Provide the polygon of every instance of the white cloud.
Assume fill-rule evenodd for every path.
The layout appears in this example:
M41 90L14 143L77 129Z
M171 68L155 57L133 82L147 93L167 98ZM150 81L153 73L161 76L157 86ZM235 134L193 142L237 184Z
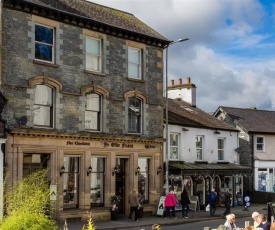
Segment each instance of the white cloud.
M171 40L187 37L191 39L186 42L175 44L169 47L169 59L168 71L169 80L183 78L183 82L187 77L191 77L192 81L197 87L197 103L199 107L207 111L213 111L220 105L236 107L255 107L265 109L275 109L275 96L274 92L275 86L275 56L274 49L275 39L272 31L265 31L266 23L271 23L263 6L258 0L241 1L223 0L133 0L129 1L123 0L96 0L97 3L132 13L141 20ZM275 3L273 6L273 19L274 21Z

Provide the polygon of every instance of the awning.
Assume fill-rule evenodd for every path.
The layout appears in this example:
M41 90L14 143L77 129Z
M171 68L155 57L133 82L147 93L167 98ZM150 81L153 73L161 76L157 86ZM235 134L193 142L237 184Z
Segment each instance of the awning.
M242 174L247 176L252 173L252 169L250 167L244 166L239 165L227 162L207 163L209 162L192 163L188 163L170 162L169 165L169 173L190 175L201 174L210 175L217 174L221 175L222 174L227 175Z

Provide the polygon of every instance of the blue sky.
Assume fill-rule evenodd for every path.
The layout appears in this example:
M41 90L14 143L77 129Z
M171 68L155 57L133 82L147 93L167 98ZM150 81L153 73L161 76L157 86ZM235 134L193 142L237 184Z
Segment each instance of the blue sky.
M275 1L263 0L94 0L93 2L131 13L166 37L170 40L189 37L190 41L174 44L169 47L168 80L174 79L176 83L180 77L185 82L188 76L197 87L197 106L208 112L214 111L220 106L226 106L244 108L256 107L260 109L275 110Z

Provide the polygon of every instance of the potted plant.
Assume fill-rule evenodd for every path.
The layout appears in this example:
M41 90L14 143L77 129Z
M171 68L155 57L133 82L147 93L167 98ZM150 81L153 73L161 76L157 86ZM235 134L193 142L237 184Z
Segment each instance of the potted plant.
M121 198L121 196L116 195L112 195L114 196L111 196L111 201L113 205L111 209L111 220L118 220L118 214L119 212L117 204L120 202Z

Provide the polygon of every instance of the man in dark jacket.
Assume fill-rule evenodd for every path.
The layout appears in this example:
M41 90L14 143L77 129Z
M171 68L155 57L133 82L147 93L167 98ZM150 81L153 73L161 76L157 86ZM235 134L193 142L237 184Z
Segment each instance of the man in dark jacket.
M232 189L229 188L226 192L225 195L225 208L226 208L223 214L224 217L229 214L230 214L231 203L232 199Z
M189 205L191 204L188 194L187 190L184 188L181 194L181 198L182 212L182 218L188 218Z

